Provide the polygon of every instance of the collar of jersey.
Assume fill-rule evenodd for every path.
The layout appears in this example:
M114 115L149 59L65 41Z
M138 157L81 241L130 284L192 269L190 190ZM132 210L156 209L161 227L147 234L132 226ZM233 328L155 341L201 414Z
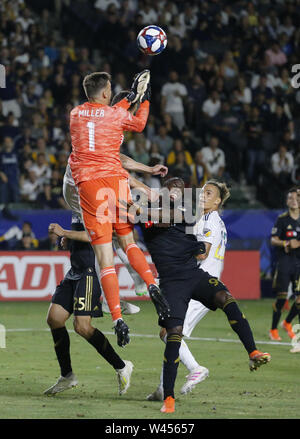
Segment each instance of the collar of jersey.
M105 106L105 104L97 103L95 103L87 101L86 103L91 106L97 107L98 106Z

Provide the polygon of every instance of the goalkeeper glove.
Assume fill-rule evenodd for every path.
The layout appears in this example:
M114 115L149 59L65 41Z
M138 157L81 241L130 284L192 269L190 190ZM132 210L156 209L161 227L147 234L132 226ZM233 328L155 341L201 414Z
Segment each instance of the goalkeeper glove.
M141 97L140 100L141 102L145 102L147 99L150 103L151 93L151 87L150 82L149 82L145 91Z
M131 87L130 92L127 97L127 100L133 104L137 102L139 100L144 96L148 86L150 79L150 71L148 70L144 70L136 75L133 82Z

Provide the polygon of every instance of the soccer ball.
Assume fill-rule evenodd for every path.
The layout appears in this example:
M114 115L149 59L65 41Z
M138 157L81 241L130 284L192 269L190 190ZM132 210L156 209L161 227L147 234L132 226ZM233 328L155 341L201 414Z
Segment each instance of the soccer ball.
M142 29L139 33L137 37L137 43L139 48L144 54L154 56L152 55L157 55L161 53L165 49L167 45L167 37L165 32L159 27L155 25L151 25Z

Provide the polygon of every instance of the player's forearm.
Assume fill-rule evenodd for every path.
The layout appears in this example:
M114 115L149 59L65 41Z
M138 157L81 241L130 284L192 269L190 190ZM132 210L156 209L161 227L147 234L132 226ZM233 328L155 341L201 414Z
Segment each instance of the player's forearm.
M115 104L114 107L120 107L125 109L126 110L130 109L131 103L125 98Z
M201 260L201 261L205 260L208 256L211 248L211 243L204 242L206 250L205 253L198 254L197 257L196 255L197 260Z
M143 172L147 173L152 174L152 168L148 166L141 163L137 162L131 158L125 155L120 153L120 158L122 165L126 170L130 171L139 172Z
M132 117L131 121L127 121L124 127L124 131L142 132L144 129L146 125L149 113L149 105L150 105L149 101L144 101L146 102L141 103L139 108L136 113L136 115Z
M275 236L271 238L271 245L274 246L280 247L284 247L286 246L286 242L288 241L284 240L280 240L279 237Z
M63 236L68 239L71 240L86 242L90 242L88 235L86 231L78 231L68 230L64 230L63 232Z

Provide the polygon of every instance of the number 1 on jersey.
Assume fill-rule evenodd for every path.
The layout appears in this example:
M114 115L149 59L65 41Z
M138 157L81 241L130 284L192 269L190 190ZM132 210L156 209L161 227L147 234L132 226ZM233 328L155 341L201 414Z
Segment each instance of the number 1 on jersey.
M95 151L95 123L93 122L88 122L87 125L89 132L89 150L91 151Z

